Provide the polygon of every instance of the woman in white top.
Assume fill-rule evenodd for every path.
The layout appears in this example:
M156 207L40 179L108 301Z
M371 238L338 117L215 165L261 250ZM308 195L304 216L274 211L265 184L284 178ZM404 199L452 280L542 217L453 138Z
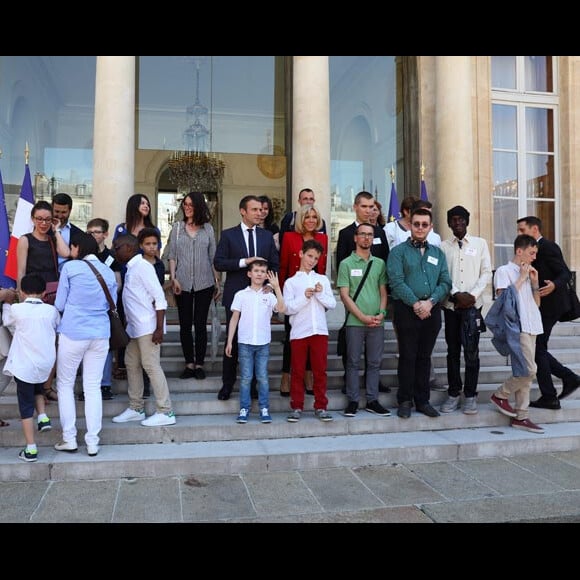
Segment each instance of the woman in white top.
M388 243L390 249L403 242L411 236L411 224L410 217L412 208L418 203L430 210L433 205L428 201L422 201L419 197L407 196L402 201L400 207L400 213L402 217L398 220L388 222L384 227ZM431 229L427 237L427 242L435 246L441 246L441 237Z

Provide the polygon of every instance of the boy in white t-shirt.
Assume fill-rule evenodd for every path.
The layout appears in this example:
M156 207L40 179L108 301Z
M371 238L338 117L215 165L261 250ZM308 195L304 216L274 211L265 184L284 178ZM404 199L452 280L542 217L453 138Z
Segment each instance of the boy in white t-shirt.
M291 330L290 334L291 350L291 387L290 391L292 412L287 417L287 422L297 422L300 418L304 405L304 376L306 369L306 361L310 359L314 381L313 383L315 416L325 422L332 421L333 417L327 411L328 400L326 395L327 384L328 329L325 310L336 308L336 302L328 278L313 271L323 251L322 245L314 239L305 240L299 253L301 267L293 276L286 280L283 293L286 306L286 313L290 315Z
M267 262L261 259L257 259L249 265L247 274L251 281L249 286L235 293L231 308L232 312L225 351L226 356L231 357L233 340L238 324L238 360L240 368L240 412L236 422L247 423L251 405L250 387L254 372L257 380L260 419L263 424L272 422L269 412L269 385L267 369L271 338L271 328L270 323L273 312L285 313L285 306L277 274L267 270ZM264 283L267 279L274 293L264 288Z
M45 412L45 404L43 386L51 372L56 360L56 329L60 319L59 313L53 305L43 303L41 297L46 287L44 279L37 275L31 274L23 277L20 283L20 303L15 304L3 303L3 324L13 330L13 338L3 371L7 375L13 376L17 387L17 397L23 432L27 444L19 453L19 459L28 462L37 462L38 452L34 436L34 412L37 411L37 428L40 433L52 429L51 422Z

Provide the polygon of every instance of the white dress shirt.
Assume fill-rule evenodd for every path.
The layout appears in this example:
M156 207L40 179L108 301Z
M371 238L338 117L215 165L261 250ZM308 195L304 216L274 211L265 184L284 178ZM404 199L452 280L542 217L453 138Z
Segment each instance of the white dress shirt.
M454 237L443 241L441 248L445 254L449 271L452 281L451 296L457 292L468 292L476 298L475 307L480 308L483 304L482 296L486 287L491 281L492 275L491 260L487 242L482 238L466 234L461 241L461 249L459 246L458 239ZM455 305L447 299L443 304L444 308L454 309Z
M398 221L387 222L383 228L385 232L388 244L390 249L402 243L411 237L411 230L406 230L399 225ZM441 238L439 234L435 233L431 228L426 239L428 243L437 247L441 246Z
M291 330L290 335L291 340L304 338L314 335L328 335L328 329L326 315L326 309L334 309L336 305L336 300L332 291L328 278L313 271L308 273L299 271L285 281L283 293L286 307L286 314L290 315ZM324 286L322 292L316 293L310 298L305 297L305 289L314 288L318 281Z
M31 384L44 383L48 378L56 360L56 329L60 319L60 315L54 306L43 303L41 299L29 297L23 303L3 304L3 324L13 332L13 337L9 353L4 366L4 374L14 376L21 380Z
M244 235L244 239L246 243L246 249L250 258L249 239L250 234L248 230L250 229L245 223L241 222L241 228ZM256 227L259 226L255 226L251 229L253 230L251 234L253 236L254 244L254 250L256 256L257 254L257 246ZM246 263L245 258L241 258L239 262L239 267L242 269L247 267Z
M126 331L131 338L136 338L153 333L157 326L157 310L167 310L167 303L163 289L157 277L154 266L143 258L142 254L136 254L127 264L127 268L122 295L123 304L127 323Z

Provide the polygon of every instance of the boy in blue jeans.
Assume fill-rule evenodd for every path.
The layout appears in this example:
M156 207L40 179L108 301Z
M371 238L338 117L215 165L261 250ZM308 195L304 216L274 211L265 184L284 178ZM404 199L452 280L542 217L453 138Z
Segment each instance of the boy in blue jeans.
M56 360L56 329L61 317L54 306L43 303L41 297L46 287L45 280L36 274L23 276L20 283L20 303L14 304L4 303L2 316L4 325L13 329L13 338L3 372L14 377L17 388L17 397L23 432L27 446L19 452L19 459L28 462L37 462L38 452L34 436L34 412L37 411L37 428L40 433L51 429L51 422L45 412L45 404L43 386L51 372Z
M272 421L269 411L269 386L267 369L271 337L271 328L270 323L273 312L285 313L285 306L277 274L267 270L267 261L258 259L249 264L247 273L251 284L246 288L235 293L231 308L232 312L225 351L226 356L231 357L233 340L239 322L238 337L238 359L240 367L240 412L236 422L243 424L247 423L251 405L250 386L255 371L257 382L261 423L268 423ZM263 286L267 279L273 293Z

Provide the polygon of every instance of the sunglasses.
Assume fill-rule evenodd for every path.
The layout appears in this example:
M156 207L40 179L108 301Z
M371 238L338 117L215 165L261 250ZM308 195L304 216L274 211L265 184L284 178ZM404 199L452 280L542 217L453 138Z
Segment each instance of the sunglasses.
M413 221L412 226L416 228L421 228L425 229L430 227L431 225L430 223L426 222L414 222Z

